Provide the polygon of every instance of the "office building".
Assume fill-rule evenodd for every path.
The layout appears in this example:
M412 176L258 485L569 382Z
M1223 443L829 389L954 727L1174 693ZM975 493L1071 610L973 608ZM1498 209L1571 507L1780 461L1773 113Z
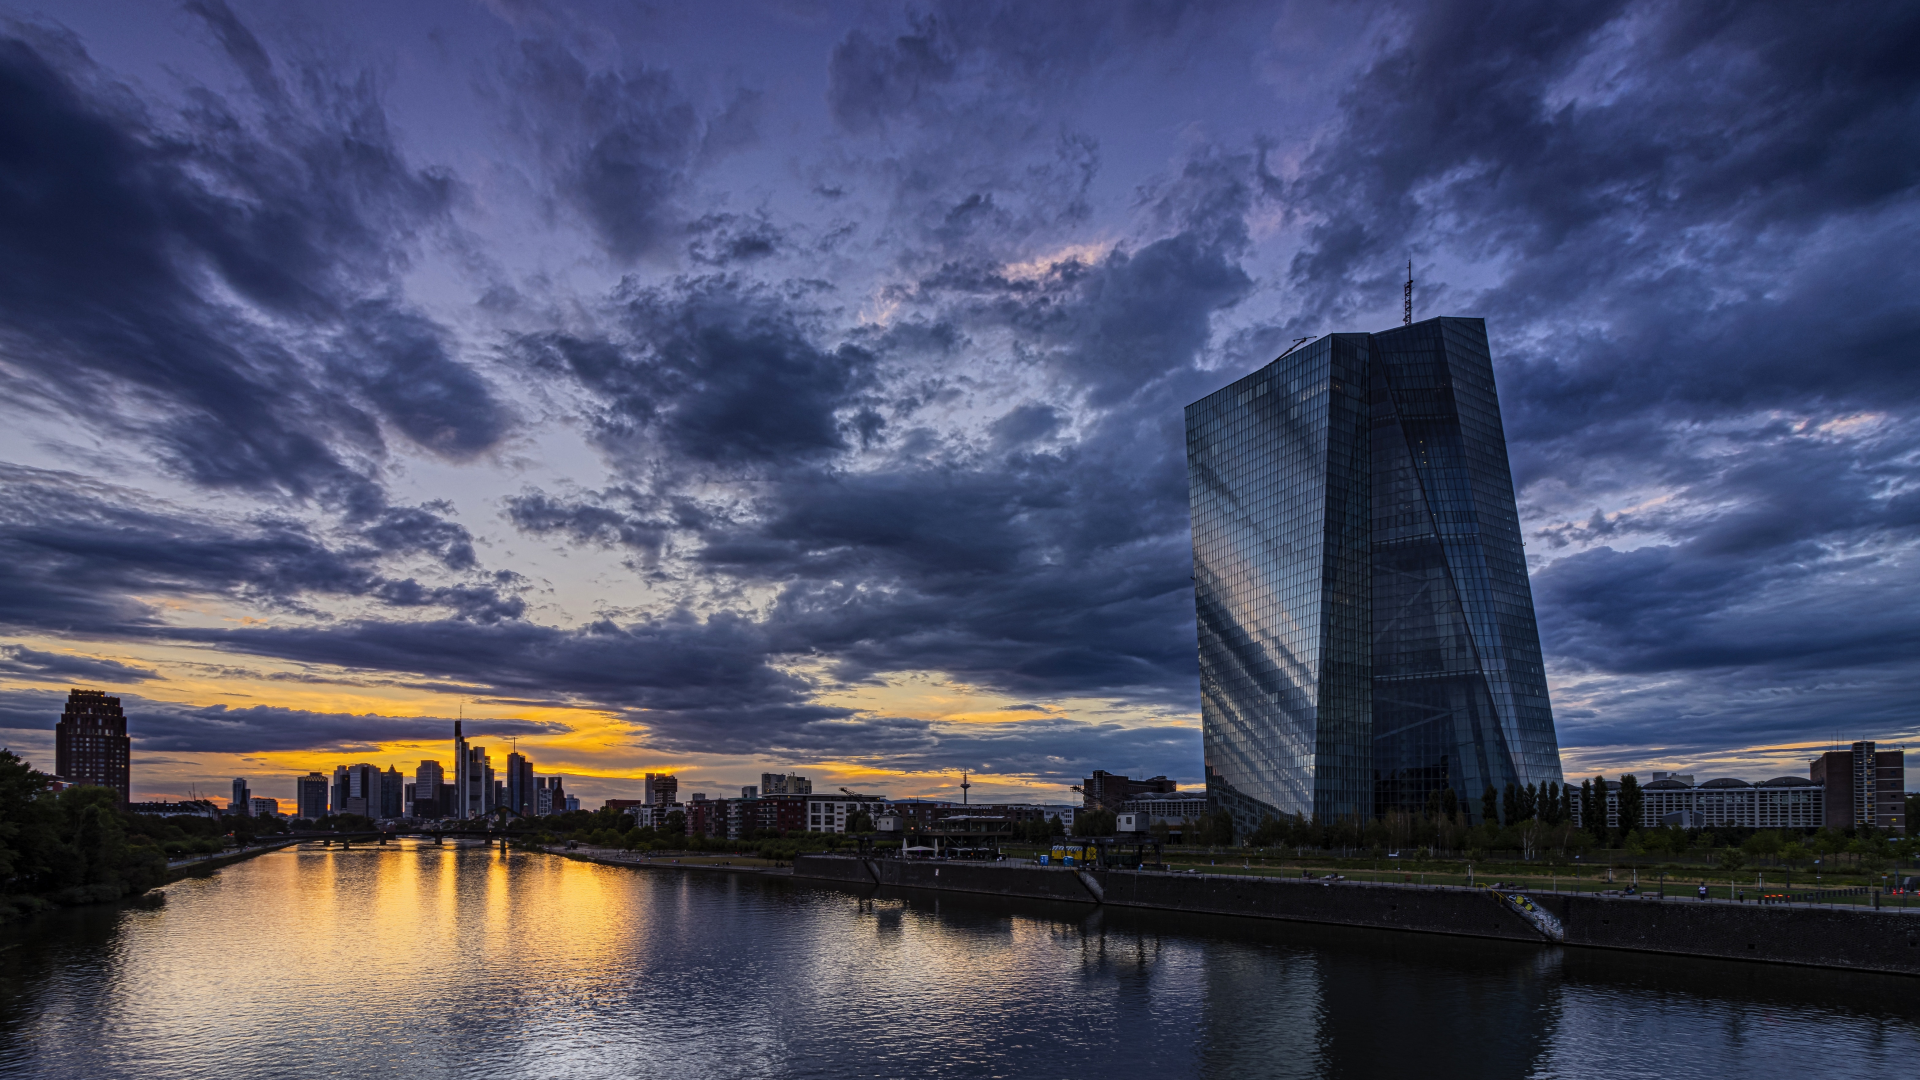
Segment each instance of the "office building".
M230 812L242 816L250 816L250 790L245 779L237 778L232 781L232 794L229 806Z
M130 802L130 741L120 699L101 692L73 689L55 731L55 772L62 780L74 785L95 785L114 789L122 804Z
M1716 778L1697 785L1690 774L1653 773L1654 779L1641 787L1641 828L1650 828L1669 825L1684 828L1708 828L1726 826L1749 828L1817 828L1826 824L1822 785L1814 779L1786 776L1755 783L1733 778ZM1609 782L1609 810L1613 828L1618 822L1618 782Z
M377 814L371 815L379 819L392 819L402 817L406 812L405 781L404 776L392 765L381 774L381 783Z
M439 794L444 782L444 769L438 761L422 760L415 769L414 797L412 815L419 818L438 818L444 813L439 802Z
M278 817L280 812L278 800L273 798L249 796L247 804L250 817Z
M752 785L747 785L740 788L740 798L749 800L759 798L759 787Z
M677 786L677 777L672 774L663 774L646 773L645 778L645 790L644 801L649 804L658 805L678 803Z
M515 751L508 754L506 761L506 803L514 812L523 816L532 816L535 812L535 781L533 765L526 757Z
M1561 771L1484 323L1479 319L1439 318L1374 334L1334 334L1302 347L1188 407L1186 418L1207 793L1244 830L1270 815L1297 814L1325 821L1368 818L1396 809L1419 812L1433 791L1451 788L1476 817L1483 789L1561 781Z
M296 816L301 819L316 820L326 816L328 801L328 782L326 777L318 772L310 772L307 776L295 778L295 792Z
M379 820L383 815L383 795L386 778L378 766L366 763L337 767L335 775L335 813L348 813Z
M482 817L492 810L496 800L497 784L489 757L484 747L468 745L456 732L457 751L461 755L455 786L455 817L463 819Z
M1082 780L1082 810L1102 809L1117 811L1124 802L1138 795L1175 792L1178 784L1163 775L1144 780L1134 780L1124 775L1111 774L1101 770L1094 770L1092 775Z
M812 792L811 782L808 778L793 774L784 774L762 773L759 788L759 795L806 795Z
M809 795L806 799L806 831L811 832L824 832L843 833L847 831L847 822L850 815L863 812L874 818L888 811L887 801L878 796L837 793L830 795Z
M1824 810L1826 822L1840 827L1866 825L1905 832L1904 751L1880 751L1872 741L1854 742L1848 751L1827 751L1810 762L1809 776L1824 785Z

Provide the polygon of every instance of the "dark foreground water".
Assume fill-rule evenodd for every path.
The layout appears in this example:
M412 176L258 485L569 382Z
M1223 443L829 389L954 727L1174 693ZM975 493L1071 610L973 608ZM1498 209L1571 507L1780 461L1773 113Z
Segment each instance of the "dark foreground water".
M550 856L402 845L276 852L170 889L163 911L86 910L0 928L0 1075L36 1077L662 1077L1192 1077L1894 1077L1920 1072L1920 980L1671 958L1542 949L1493 942L921 894L872 896L775 878L605 868Z

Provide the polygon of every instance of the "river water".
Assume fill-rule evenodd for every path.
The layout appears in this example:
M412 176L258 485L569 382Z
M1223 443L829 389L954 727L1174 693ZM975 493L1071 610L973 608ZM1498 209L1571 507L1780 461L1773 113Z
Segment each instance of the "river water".
M751 875L609 868L547 855L404 843L275 852L172 887L162 910L78 909L0 927L0 1076L78 1078L403 1076L516 1078L903 1077L1653 1077L1894 1076L1920 1069L1920 982L1896 977L1526 946L1489 941L922 893L872 894Z

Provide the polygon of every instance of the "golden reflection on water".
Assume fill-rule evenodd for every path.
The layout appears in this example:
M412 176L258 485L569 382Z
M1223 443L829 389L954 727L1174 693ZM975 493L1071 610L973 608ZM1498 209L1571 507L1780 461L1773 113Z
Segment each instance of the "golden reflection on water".
M1155 1077L1636 1075L1644 1053L1620 1054L1619 1031L1660 1052L1662 1078L1721 1077L1728 1061L1764 1074L1764 1062L1839 1056L1868 1070L1920 1059L1904 983L1800 970L1524 948L1507 944L924 893L865 893L747 875L606 867L554 856L408 841L275 852L172 887L164 910L83 909L0 930L0 1075L12 1077L218 1077L227 1080L296 1076L623 1077L1073 1076L1124 1073Z

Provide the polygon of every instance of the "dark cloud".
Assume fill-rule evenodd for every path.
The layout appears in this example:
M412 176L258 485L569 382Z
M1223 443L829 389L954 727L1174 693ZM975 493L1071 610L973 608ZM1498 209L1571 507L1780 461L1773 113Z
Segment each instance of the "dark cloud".
M596 425L600 438L615 448L636 438L658 438L670 453L695 462L773 465L819 458L848 447L846 411L853 409L874 378L875 356L856 344L818 345L799 313L768 291L747 286L732 278L714 277L680 282L670 288L633 290L622 297L621 315L632 337L622 342L542 333L523 340L522 351L536 364L566 370L593 394L601 410Z
M625 262L676 248L690 226L686 197L697 168L755 141L761 95L742 89L717 109L702 109L680 90L670 70L637 66L601 71L575 50L549 38L520 41L506 77L523 132L539 146L544 168L553 178L557 197L584 218L608 253ZM753 241L741 241L750 258Z
M253 754L304 751L333 754L376 751L382 744L402 742L447 742L446 749L424 753L444 759L451 750L453 717L399 717L376 714L327 713L268 706L193 706L118 693L128 719L128 732L136 752ZM65 692L0 690L0 728L26 732L50 728L60 715ZM516 719L467 719L462 730L471 739L565 734L571 728L558 722Z
M380 453L382 421L426 450L461 458L492 444L505 428L504 412L482 380L447 355L438 328L391 298L413 238L441 221L452 196L448 177L409 166L393 143L381 105L366 81L310 69L296 73L294 95L262 46L221 4L196 5L260 97L236 103L196 88L188 109L169 116L132 104L130 93L98 70L71 39L44 32L0 40L0 91L11 104L0 126L0 352L8 359L0 374L11 392L117 436L142 437L171 466L198 484L330 497L364 505L382 498L357 457Z
M35 650L19 644L0 644L0 674L11 678L45 682L101 683L124 683L148 681L158 677L156 672L107 659Z
M394 511L367 530L380 546L330 545L307 524L282 517L262 516L243 521L191 516L163 507L141 505L122 492L60 474L0 465L0 625L46 631L147 636L164 632L155 602L164 598L217 597L274 611L312 613L312 604L324 598L363 597L402 607L443 606L482 621L516 617L523 608L510 577L429 586L381 572L379 557L390 552L426 551L457 567L464 533L421 508Z

